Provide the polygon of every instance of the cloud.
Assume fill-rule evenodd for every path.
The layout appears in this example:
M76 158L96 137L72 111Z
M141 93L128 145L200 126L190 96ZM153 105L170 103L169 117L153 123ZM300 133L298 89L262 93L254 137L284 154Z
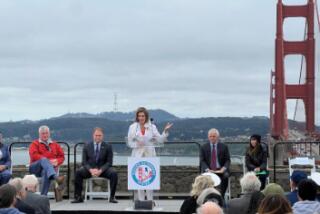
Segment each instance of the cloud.
M65 1L33 0L26 2L7 0L0 3L0 77L1 120L39 119L51 117L70 112L89 112L93 113L112 110L114 93L118 94L119 111L132 111L138 106L146 106L150 108L163 108L181 117L242 116L269 115L269 97L270 71L274 65L274 52L276 1L257 1L253 0L229 1L206 0L201 2L176 0L146 1L105 1L99 0L87 1L71 0ZM286 32L291 35L296 35L295 29L288 28Z

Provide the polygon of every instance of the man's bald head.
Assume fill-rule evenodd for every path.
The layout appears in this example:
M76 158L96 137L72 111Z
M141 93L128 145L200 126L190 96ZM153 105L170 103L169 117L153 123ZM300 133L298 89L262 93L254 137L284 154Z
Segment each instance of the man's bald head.
M223 214L223 211L219 205L213 202L209 201L205 203L199 208L198 207L197 213L200 214Z

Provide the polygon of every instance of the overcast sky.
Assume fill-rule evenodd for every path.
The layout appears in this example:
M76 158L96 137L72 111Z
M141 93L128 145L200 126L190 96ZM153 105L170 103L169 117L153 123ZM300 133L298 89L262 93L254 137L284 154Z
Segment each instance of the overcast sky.
M274 52L276 0L223 0L192 0L144 0L111 1L101 0L30 0L26 1L10 0L1 0L0 8L0 121L31 119L36 120L57 116L69 112L84 112L95 113L113 110L114 92L118 94L118 109L125 112L134 110L139 106L164 109L180 117L254 116L256 115L269 116L269 99L270 71L274 66ZM285 22L285 34L292 39L303 39L304 20L296 20ZM288 57L287 78L289 82L298 82L300 57Z

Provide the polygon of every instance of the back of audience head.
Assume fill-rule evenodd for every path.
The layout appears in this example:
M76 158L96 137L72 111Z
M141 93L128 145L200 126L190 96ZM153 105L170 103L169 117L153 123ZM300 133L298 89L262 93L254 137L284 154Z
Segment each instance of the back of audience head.
M223 214L223 211L221 207L217 204L213 202L209 201L205 203L201 206L201 207L197 209L197 214Z
M258 208L262 201L265 197L263 193L259 191L255 191L257 192L252 193L249 204L247 214L256 214L258 210Z
M242 193L252 193L260 190L261 183L257 176L256 176L254 172L247 172L240 180L241 190L242 188Z
M214 187L214 184L210 176L201 175L196 177L194 183L192 185L191 196L195 196L198 197L204 189Z
M269 183L262 192L265 196L267 196L271 194L278 194L284 196L284 192L283 188L279 185L275 183Z
M306 173L302 171L298 170L295 170L290 177L290 186L293 191L299 184L300 182L301 181L308 178Z
M25 190L33 192L36 192L37 190L38 184L38 180L35 175L25 175L23 179L22 178L23 185L25 189Z
M210 188L208 188L204 189L198 197L197 200L197 204L200 206L205 203L209 201L216 203L221 207L225 206L224 205L224 201L222 197L220 192L216 189L212 187Z
M292 209L289 203L286 198L282 195L278 194L270 194L264 198L261 203L258 209L258 214L288 214L292 213Z
M8 184L5 184L0 187L0 208L6 208L13 207L15 203L16 199L15 200L16 195L16 191L15 187L12 186Z
M8 184L14 187L15 187L17 193L17 197L21 199L25 198L26 194L25 188L24 188L22 179L20 178L13 178L15 179L11 179Z
M316 199L317 191L317 185L313 180L309 179L305 179L300 182L298 186L298 196L302 201L306 200L313 201Z

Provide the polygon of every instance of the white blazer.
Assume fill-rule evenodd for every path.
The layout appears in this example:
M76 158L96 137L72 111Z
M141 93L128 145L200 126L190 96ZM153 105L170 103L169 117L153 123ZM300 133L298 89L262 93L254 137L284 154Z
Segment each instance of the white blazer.
M132 157L151 157L156 156L155 147L153 146L154 142L160 143L164 143L167 139L168 133L164 133L160 134L157 129L155 125L150 122L149 122L144 125L145 129L145 133L146 134L142 135L140 125L138 122L134 122L134 123L130 125L128 133L128 146L132 148Z

